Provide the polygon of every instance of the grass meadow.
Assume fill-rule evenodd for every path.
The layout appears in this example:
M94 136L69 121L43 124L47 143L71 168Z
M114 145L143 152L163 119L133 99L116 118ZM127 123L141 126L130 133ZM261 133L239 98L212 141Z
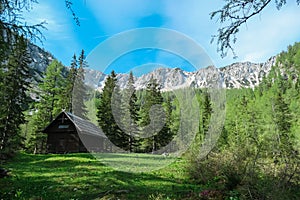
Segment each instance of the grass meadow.
M67 154L61 155L54 154L38 155L19 153L14 159L0 166L11 171L10 176L0 179L0 199L30 199L34 200L41 199L61 199L65 200L86 199L152 199L198 199L199 193L206 188L191 182L185 170L187 162L183 159L176 158L171 164L159 169L152 171L144 171L143 167L156 167L164 162L170 162L169 157L157 157L147 154L106 154L102 155L97 159L90 154L86 153ZM113 167L110 163L118 163Z

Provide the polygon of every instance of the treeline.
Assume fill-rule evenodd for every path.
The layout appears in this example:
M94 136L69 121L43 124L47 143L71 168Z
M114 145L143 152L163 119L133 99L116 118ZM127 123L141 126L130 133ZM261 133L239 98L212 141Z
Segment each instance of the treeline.
M162 93L156 79L152 78L144 90L136 91L134 87L134 76L130 73L126 88L122 90L118 86L116 74L112 72L108 77L102 92L96 94L96 99L92 99L90 93L96 92L84 84L84 69L88 67L83 50L78 58L74 54L69 68L64 67L59 61L53 60L47 68L40 80L34 77L35 72L30 67L32 60L29 55L26 40L20 37L8 60L2 62L0 74L3 79L1 86L1 145L0 152L1 158L5 159L13 156L15 152L22 149L30 153L47 153L46 143L47 135L42 133L43 129L63 110L70 112L81 118L92 120L99 125L110 140L118 147L131 152L156 152L170 143L179 132L183 135L188 131L179 131L182 108L178 98L185 99L184 93L177 92L177 96L172 92ZM206 101L209 107L209 95L202 90L197 92L198 101ZM166 151L176 151L182 143L178 137ZM96 120L91 118L95 117L88 110L87 106L93 107L94 102L96 102L97 113ZM205 127L209 123L206 118Z
M204 158L196 158L199 153L199 149L190 152L190 158L191 162L190 171L191 177L202 184L206 184L210 183L209 190L202 197L208 199L210 198L215 199L221 196L225 196L232 199L297 199L300 195L299 187L300 179L300 159L299 155L300 145L300 50L300 42L288 47L288 52L283 52L277 57L276 66L274 66L268 76L264 78L261 84L254 89L237 89L227 90L226 119L224 128L218 142L218 144L208 156Z
M132 152L153 153L165 153L178 152L186 147L188 143L197 137L199 143L208 131L209 122L209 118L212 112L212 107L209 93L206 89L190 90L186 88L168 92L162 92L159 84L153 76L149 80L145 89L136 91L134 84L134 78L131 72L125 89L121 90L118 84L117 77L113 70L106 80L105 85L102 92L97 95L96 103L98 124L106 135L114 145L126 151ZM183 105L186 101L188 105Z

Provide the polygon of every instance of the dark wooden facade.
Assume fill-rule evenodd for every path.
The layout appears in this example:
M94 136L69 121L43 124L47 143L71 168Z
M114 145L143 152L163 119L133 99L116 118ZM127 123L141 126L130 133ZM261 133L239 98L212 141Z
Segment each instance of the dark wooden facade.
M62 112L42 131L47 134L47 151L50 153L68 153L83 152L92 151L105 152L107 139L105 135L101 132L99 128L92 123L67 112Z

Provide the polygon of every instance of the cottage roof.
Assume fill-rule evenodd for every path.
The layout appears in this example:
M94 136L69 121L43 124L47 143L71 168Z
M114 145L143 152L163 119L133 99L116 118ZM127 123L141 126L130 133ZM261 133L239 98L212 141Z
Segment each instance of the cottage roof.
M102 130L90 121L83 119L71 113L63 111L41 132L47 133L49 131L47 131L54 123L56 121L64 115L74 124L78 132L79 133L88 135L92 135L106 138L106 137Z
M97 136L106 137L102 130L97 126L93 123L87 120L85 120L71 113L67 112L65 112L69 118L71 120L72 120L78 131L83 134L95 135Z

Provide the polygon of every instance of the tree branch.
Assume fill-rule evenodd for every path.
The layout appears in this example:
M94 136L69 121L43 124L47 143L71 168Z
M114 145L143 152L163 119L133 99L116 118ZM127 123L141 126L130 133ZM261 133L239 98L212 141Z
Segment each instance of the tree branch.
M70 0L65 0L65 4L67 9L70 10L71 13L76 24L76 25L80 26L80 22L79 19L76 14L72 7L73 5L72 1Z
M222 9L215 11L210 14L211 19L216 18L218 22L219 20L221 25L229 22L229 25L226 25L218 29L218 34L212 36L211 42L214 42L214 39L217 39L217 46L218 44L217 50L220 54L222 58L226 57L230 50L233 54L235 59L237 57L232 44L235 44L237 40L236 34L239 32L239 28L249 20L249 19L262 12L265 8L272 0L238 0L240 1L232 0L224 0L227 2ZM282 5L279 5L279 1L283 4L285 0L279 0L277 5L281 7Z

